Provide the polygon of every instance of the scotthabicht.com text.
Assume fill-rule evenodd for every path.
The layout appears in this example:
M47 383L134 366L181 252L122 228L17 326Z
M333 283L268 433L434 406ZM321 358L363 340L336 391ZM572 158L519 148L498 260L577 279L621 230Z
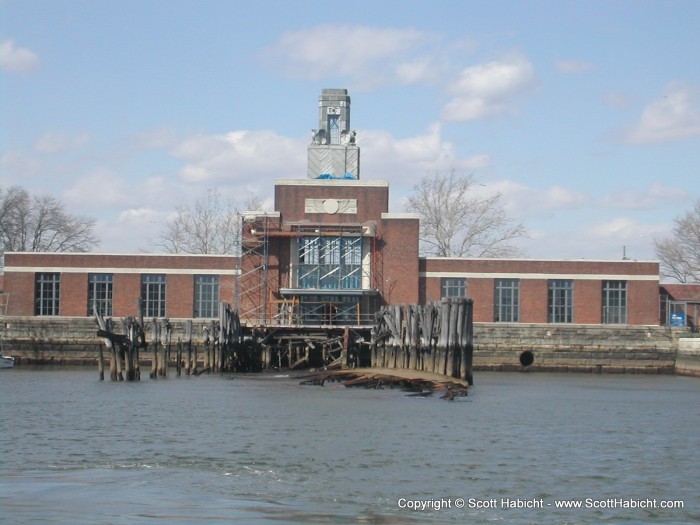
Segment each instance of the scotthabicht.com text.
M559 509L684 509L684 502L680 500L669 500L618 498L596 499L591 498L547 501L541 498L524 499L518 498L494 498L488 499L466 498L442 498L418 499L400 498L397 502L397 506L402 509L407 509L415 511L439 511L445 509L547 509Z

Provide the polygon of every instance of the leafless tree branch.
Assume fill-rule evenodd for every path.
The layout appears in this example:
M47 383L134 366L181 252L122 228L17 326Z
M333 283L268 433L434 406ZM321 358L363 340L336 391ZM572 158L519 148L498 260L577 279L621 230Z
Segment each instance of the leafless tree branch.
M692 209L674 220L673 238L658 239L654 241L657 257L659 258L662 276L675 280L681 283L695 283L700 282L700 198L694 204Z
M421 216L420 236L421 244L421 252L425 255L467 257L510 257L523 254L511 241L526 235L524 226L508 218L501 204L501 194L493 194L483 198L475 193L475 180L472 175L461 176L453 170L446 174L436 173L432 176L425 178L414 187L414 193L408 200L406 211L417 213Z
M242 205L238 205L231 201L224 201L217 189L208 190L207 198L198 200L192 205L186 205L176 206L176 217L167 223L164 230L154 244L169 253L204 254L237 254L240 249L240 212L247 210L260 210L263 202L256 196L249 197Z
M94 235L95 220L88 217L73 215L65 211L64 204L53 196L32 196L24 189L18 186L14 186L5 190L0 187L0 248L3 253L9 251L54 252L84 252L98 245L99 241Z

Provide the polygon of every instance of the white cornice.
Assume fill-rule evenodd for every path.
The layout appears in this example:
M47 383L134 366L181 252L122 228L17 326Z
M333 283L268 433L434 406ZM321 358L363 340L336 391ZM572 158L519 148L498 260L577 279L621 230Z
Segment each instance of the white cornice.
M339 179L277 179L275 182L275 186L304 186L331 187L345 186L350 187L388 187L388 181L374 180L367 181L363 180Z

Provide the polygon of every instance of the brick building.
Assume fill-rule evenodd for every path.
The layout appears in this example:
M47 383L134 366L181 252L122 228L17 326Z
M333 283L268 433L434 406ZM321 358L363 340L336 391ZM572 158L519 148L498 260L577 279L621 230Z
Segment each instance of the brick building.
M143 298L146 317L217 318L219 301L238 305L243 321L254 324L358 325L371 323L379 305L424 302L450 296L469 296L475 300L474 322L495 323L611 325L660 325L658 262L616 261L445 258L419 257L419 216L389 212L389 187L386 181L360 180L360 151L350 126L350 98L345 90L323 90L319 105L319 125L308 148L308 178L277 180L274 189L274 212L249 212L242 216L242 244L240 256L193 255L6 253L2 308L7 316L91 316L93 303L106 315L121 316L135 315L136 299Z
M105 316L123 317L136 315L137 299L143 298L146 317L201 318L218 317L219 301L232 302L234 298L235 277L237 273L237 257L210 255L163 255L141 254L135 255L88 253L47 253L15 252L5 254L4 283L3 292L6 316L67 317L92 316L94 303Z

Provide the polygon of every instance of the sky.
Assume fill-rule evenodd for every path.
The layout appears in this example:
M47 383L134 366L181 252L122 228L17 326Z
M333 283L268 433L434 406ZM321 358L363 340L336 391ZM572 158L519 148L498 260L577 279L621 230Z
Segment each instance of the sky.
M523 224L529 234L516 243L530 259L655 259L653 240L671 235L674 223L700 196L700 2L696 0L478 1L457 0L344 2L204 0L0 0L0 187L21 186L32 193L59 197L69 212L95 218L99 253L156 252L155 241L178 206L189 206L213 189L240 204L255 194L272 210L274 180L306 177L307 146L318 120L318 98L323 88L347 88L351 97L351 121L361 152L361 179L390 182L390 212L402 212L415 185L424 177L453 170L476 178L475 192L498 194L509 218Z

